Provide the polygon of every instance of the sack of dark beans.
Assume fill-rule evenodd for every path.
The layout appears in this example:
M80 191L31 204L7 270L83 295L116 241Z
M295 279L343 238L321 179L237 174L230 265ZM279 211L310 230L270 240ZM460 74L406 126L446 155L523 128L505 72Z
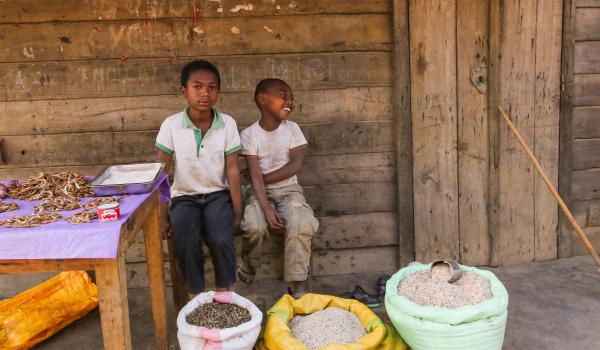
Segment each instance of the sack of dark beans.
M206 292L198 295L182 308L177 318L178 331L177 335L181 350L215 349L232 350L251 350L254 346L259 335L262 319L262 312L249 300L233 292Z

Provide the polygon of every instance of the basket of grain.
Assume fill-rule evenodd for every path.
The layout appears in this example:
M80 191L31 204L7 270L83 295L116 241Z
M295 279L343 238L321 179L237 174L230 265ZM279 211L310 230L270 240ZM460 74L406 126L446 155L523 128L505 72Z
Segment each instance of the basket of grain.
M430 349L444 350L449 349L482 349L489 350L502 348L507 317L508 292L498 278L491 272L461 265L462 277L454 283L447 282L451 272L445 264L437 265L432 268L430 264L414 264L400 270L388 280L386 287L385 306L387 313L398 332L410 347L415 350Z
M307 294L297 300L286 294L267 312L268 320L262 339L258 345L258 350L355 350L359 349L388 350L407 350L406 345L391 326L386 326L377 315L370 310L367 306L355 300L341 298L329 295L313 294Z
M253 348L259 335L262 319L262 313L252 302L233 292L211 292L197 294L179 313L177 319L178 331L177 335L181 350L217 349L228 350L249 350Z

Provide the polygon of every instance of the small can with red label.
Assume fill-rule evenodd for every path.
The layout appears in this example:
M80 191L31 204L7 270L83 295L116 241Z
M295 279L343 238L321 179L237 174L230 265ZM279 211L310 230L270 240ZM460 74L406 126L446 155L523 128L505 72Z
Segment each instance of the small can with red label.
M107 222L116 221L120 219L120 212L119 203L113 202L114 203L109 203L98 206L97 210L98 218L100 222Z

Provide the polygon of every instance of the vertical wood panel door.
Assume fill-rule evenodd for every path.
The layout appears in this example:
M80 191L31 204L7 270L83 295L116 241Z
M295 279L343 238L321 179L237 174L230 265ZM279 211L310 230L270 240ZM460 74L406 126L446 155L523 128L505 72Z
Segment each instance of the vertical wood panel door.
M410 38L411 93L414 204L414 222L416 259L420 261L430 261L439 257L457 259L459 238L458 207L457 150L456 71L456 1L438 0L440 1L411 1L409 9Z
M501 2L476 0L432 1L409 1L410 66L415 259L425 262L440 258L453 258L470 265L506 265L557 258L558 208L509 129L499 118L497 109L500 104L511 116L554 183L558 182L560 67L562 20L562 0L533 0Z

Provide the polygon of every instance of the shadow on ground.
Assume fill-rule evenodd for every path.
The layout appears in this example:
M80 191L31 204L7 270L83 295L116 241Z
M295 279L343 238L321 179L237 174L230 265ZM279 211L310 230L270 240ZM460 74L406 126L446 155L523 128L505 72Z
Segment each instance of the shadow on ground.
M513 267L490 268L508 288L510 298L508 323L504 345L504 349L563 349L596 350L600 341L600 277L590 257L576 257L572 258L527 264ZM55 350L73 349L84 350L95 350L102 349L102 337L100 327L99 313L97 309L39 345L34 349ZM149 289L129 289L130 315L131 320L133 349L140 350L154 349ZM326 294L339 294L351 288L358 283L371 292L378 275L353 274L340 276L317 278L313 283L313 291ZM268 281L249 286L238 286L237 292L251 299L264 311L274 303L285 291L285 284L279 281ZM173 304L170 297L171 289L167 290L170 349L177 349L175 316L173 312ZM384 307L375 310L388 323Z

